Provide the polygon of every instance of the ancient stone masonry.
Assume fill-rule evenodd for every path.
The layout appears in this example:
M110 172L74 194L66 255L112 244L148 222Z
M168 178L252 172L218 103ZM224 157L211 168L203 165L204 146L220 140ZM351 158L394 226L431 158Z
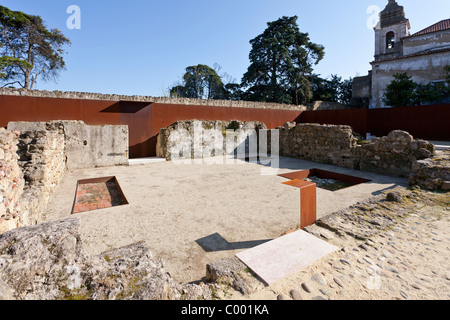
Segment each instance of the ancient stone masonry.
M12 122L8 124L8 131L2 128L0 132L0 234L14 228L37 224L41 219L49 200L63 176L65 171L83 168L107 166L128 164L128 126L88 126L80 121L53 121L36 123L30 122Z
M348 126L320 125L318 124L298 124L294 123L286 123L283 127L279 127L280 133L280 155L288 157L298 158L322 163L335 165L350 168L354 167L354 158L353 151L356 147L357 143L357 139L352 133L352 128Z
M356 148L354 153L356 158L359 163L359 169L363 171L369 171L384 174L404 177L408 177L411 172L413 164L418 160L429 158L434 155L435 150L434 145L424 140L414 140L411 135L404 131L397 130L392 132L387 136L379 138L375 138L369 143Z
M19 136L18 153L20 157L18 162L23 172L26 183L21 201L27 204L28 208L27 214L22 217L22 225L32 225L38 223L45 209L50 198L64 174L66 163L64 134L59 131L22 131Z
M122 125L111 125L93 126L87 125L82 121L52 121L50 122L10 122L7 128L11 130L28 131L45 131L58 132L63 138L65 146L66 166L68 170L119 165L128 165L128 126Z
M19 132L13 132L0 128L0 234L7 231L15 228L21 224L21 217L26 210L20 200L25 186L25 181L21 170L18 164L17 145Z
M306 106L308 111L323 110L333 110L344 109L357 106L357 105L350 104L352 105L347 105L339 103L326 101L312 101L314 102L307 103Z
M168 160L183 159L195 159L236 153L236 149L242 150L245 153L251 151L252 147L257 147L258 131L267 129L266 125L260 122L254 121L250 122L232 121L206 121L191 120L187 121L179 121L168 127L161 129L158 137L157 150L157 155ZM254 149L255 154L258 149ZM249 143L252 140L254 144Z
M388 136L376 138L369 142L365 141L353 133L351 126L339 125L297 124L293 122L277 128L279 132L279 155L359 170L403 177L408 177L412 170L413 165L416 161L426 159L433 156L435 152L434 146L427 141L413 138L408 132L398 130L392 131ZM157 155L168 160L210 157L225 154L233 154L239 146L245 149L244 155L252 154L249 141L255 138L254 145L260 148L260 131L266 131L268 142L267 150L269 151L272 144L270 132L263 123L258 122L222 121L181 121L161 130L158 138ZM228 130L235 130L235 135L227 135ZM235 139L234 144L230 142L230 138ZM225 153L217 154L218 150ZM258 149L253 149L255 154Z
M1 215L0 222L0 234L15 228L37 223L46 207L49 199L64 173L65 169L65 149L64 136L57 131L12 131L1 129L0 148L0 211Z
M286 123L283 127L279 127L280 133L280 155L360 170L403 177L408 177L411 172L413 164L418 160L426 159L434 155L434 146L427 141L416 139L406 132L397 130L392 132L387 137L375 138L370 142L358 141L349 126Z
M433 157L417 161L413 164L411 173L409 177L409 181L410 185L417 185L425 189L432 190L450 190L450 149L449 149Z

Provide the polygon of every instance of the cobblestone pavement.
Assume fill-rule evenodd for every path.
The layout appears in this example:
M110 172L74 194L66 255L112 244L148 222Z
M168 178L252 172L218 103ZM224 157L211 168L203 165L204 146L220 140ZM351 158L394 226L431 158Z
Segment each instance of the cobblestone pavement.
M312 226L308 231L342 249L325 257L301 271L269 287L261 286L247 297L241 297L233 293L223 297L233 299L251 299L266 300L270 299L287 300L308 300L315 299L338 300L393 300L397 299L440 300L450 299L450 260L449 256L450 238L449 218L450 206L450 193L435 193L416 190L412 192L405 189L399 193L393 193L398 197L397 201L364 204L347 211L352 213L344 222L345 214L338 215L345 232L341 232L338 225L333 231L316 225ZM393 222L381 226L376 223L371 226L365 223L367 219L354 219L355 215L366 216L383 214L384 209L385 218ZM354 231L349 230L349 225L353 225ZM367 228L372 232L365 232L363 226Z

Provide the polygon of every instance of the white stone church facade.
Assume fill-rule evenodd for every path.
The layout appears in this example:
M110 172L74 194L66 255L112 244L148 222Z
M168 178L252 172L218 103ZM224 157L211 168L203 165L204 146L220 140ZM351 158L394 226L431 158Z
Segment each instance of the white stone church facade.
M372 108L386 107L383 102L383 98L386 87L392 82L394 73L406 73L417 83L427 83L444 81L444 67L450 64L450 19L443 20L414 34L410 34L410 23L405 14L404 8L398 5L395 0L389 0L388 6L380 13L380 21L375 30L375 60L371 62L372 68L368 76L354 78L353 103L360 103Z

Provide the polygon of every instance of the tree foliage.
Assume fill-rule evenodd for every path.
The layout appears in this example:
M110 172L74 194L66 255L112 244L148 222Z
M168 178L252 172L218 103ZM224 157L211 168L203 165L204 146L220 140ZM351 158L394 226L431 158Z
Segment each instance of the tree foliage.
M444 68L444 71L445 75L444 75L447 86L450 87L450 65L446 65Z
M383 97L383 102L387 105L394 107L410 106L425 105L438 102L442 100L450 98L450 78L449 80L450 67L446 66L444 69L445 74L443 82L421 84L414 82L410 76L406 73L394 74L394 79L387 87Z
M243 95L243 91L241 85L237 83L227 83L225 86L225 92L226 96L225 99L228 100L242 100Z
M202 99L240 100L242 96L242 92L240 84L235 83L229 75L225 73L219 75L221 67L215 63L214 68L200 64L199 65L187 67L181 82L172 86L169 90L170 92L170 97Z
M70 44L70 40L65 37L58 29L47 29L41 17L27 14L19 11L12 11L3 6L0 6L0 43L2 46L0 49L2 81L11 84L18 84L23 88L32 89L40 77L44 80L55 79L61 70L66 66L63 57L64 52L62 48L66 45Z
M226 95L224 85L221 78L214 69L206 65L199 64L199 65L187 67L181 84L175 86L170 89L170 97L194 98L199 99L225 99Z
M349 104L352 97L352 90L353 80L352 78L345 80L337 75L331 75L330 79L326 79L322 78L315 74L311 79L311 83L313 92L312 100L319 101L326 101L339 103L344 104Z
M20 65L24 68L28 69L32 67L25 61L20 59L13 58L9 56L0 56L0 80L6 77L6 69L14 64ZM0 48L4 47L3 46L0 42Z
M394 79L387 87L383 98L383 102L388 105L394 107L407 106L411 106L415 104L415 90L417 89L417 85L406 72L399 74L394 74Z
M269 22L265 32L250 41L252 47L249 57L251 63L239 84L227 74L218 74L222 67L215 65L211 68L205 65L200 65L188 67L181 82L173 86L170 90L170 97L180 97L208 99L242 100L294 104L304 104L313 100L320 100L348 104L352 96L352 89L353 79L344 80L336 75L332 75L330 79L324 79L313 73L313 67L324 58L324 47L311 42L307 33L300 32L297 22L297 16L292 17L283 17L273 22Z
M260 35L250 41L252 48L249 57L251 63L243 77L241 85L245 88L244 97L247 100L293 104L300 104L309 101L313 95L310 80L313 68L324 56L324 47L311 42L307 33L300 32L297 22L298 16L288 17L284 16L276 21L268 23L267 29Z
M4 56L0 57L0 80L6 78L6 74L5 72L14 65L20 66L21 68L26 69L31 69L31 65L26 61L8 56Z

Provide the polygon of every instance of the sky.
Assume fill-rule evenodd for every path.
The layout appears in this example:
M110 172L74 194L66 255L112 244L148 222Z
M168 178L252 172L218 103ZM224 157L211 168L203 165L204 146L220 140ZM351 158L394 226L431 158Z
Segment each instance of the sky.
M251 48L249 41L264 32L268 22L274 21L283 16L298 16L299 31L309 33L310 41L325 46L325 58L313 69L315 73L327 78L335 74L345 79L366 75L374 55L374 34L373 25L377 18L376 8L385 9L387 0L223 0L94 0L0 0L0 4L12 10L41 16L48 28L58 28L73 43L65 49L66 70L62 71L57 81L39 81L35 89L48 90L91 92L108 94L139 95L159 97L168 95L168 89L181 79L186 67L199 64L205 64L212 67L216 64L221 67L219 74L225 73L238 83L250 64L249 55ZM410 21L412 34L440 21L450 18L450 0L397 0L399 4L405 7L406 16ZM80 11L79 28L68 28L73 25L74 11L67 11L71 5L77 5Z

